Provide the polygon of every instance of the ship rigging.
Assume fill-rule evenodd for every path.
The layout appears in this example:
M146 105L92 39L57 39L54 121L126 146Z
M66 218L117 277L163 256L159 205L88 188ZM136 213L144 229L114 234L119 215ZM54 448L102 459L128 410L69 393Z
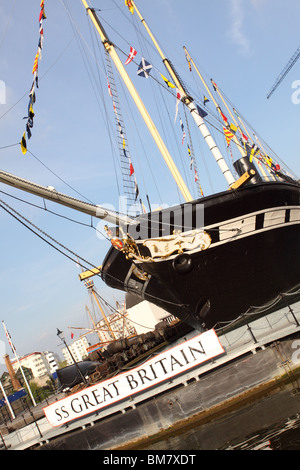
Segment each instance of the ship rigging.
M102 43L106 55L110 57L172 175L184 202L167 209L144 211L135 217L107 210L102 207L73 198L55 190L1 171L0 181L20 189L101 219L114 226L106 226L106 234L112 245L101 266L94 266L81 275L79 279L84 280L94 275L100 275L108 286L124 291L157 304L195 328L208 329L221 322L229 322L252 309L254 289L256 305L264 305L284 292L294 292L296 302L299 283L299 184L293 176L283 168L276 157L272 157L256 133L251 135L247 125L235 107L231 110L216 82L211 80L212 92L208 87L187 49L185 53L189 66L195 69L217 112L216 119L232 161L231 170L209 129L211 117L203 104L192 97L170 61L165 55L134 1L127 2L132 14L137 15L153 42L169 77L161 75L166 86L174 91L176 102L175 122L180 106L193 120L227 184L226 191L194 199L177 166L119 56L117 48L108 36L95 10L82 0L83 5ZM119 138L119 149L124 156L125 173L131 184L129 192L135 191L135 200L138 200L138 186L129 150L125 128L117 99L114 77L110 72L108 82L109 95L112 100ZM149 72L149 63L142 58L139 70L146 76ZM197 166L193 165L194 153L189 152L196 183L198 179ZM23 154L27 148L24 135L21 142ZM269 250L273 253L280 253L280 257L270 257ZM233 148L238 152L238 159L233 156ZM33 112L30 107L28 125Z

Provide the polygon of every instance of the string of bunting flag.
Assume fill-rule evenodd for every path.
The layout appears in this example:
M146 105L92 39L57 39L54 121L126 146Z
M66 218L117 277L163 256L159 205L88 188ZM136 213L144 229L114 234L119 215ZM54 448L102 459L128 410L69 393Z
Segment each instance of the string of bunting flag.
M125 158L127 158L129 162L130 176L134 176L135 192L135 199L137 199L139 195L139 191L138 186L136 179L133 165L129 153L126 152L126 143L123 130L122 128L121 121L119 117L116 104L111 90L111 86L108 78L107 76L108 89L108 93L112 100L113 107L117 123L119 133L122 144L122 147Z
M199 189L200 194L201 198L204 194L201 186L199 180L198 173L194 156L194 152L191 152L191 149L188 143L187 144L188 155L190 159L190 170L194 170L194 180L197 185ZM179 104L183 96L181 91L180 90L176 88L176 104L175 117L175 121L176 123L178 112L178 110ZM180 118L180 125L182 133L182 146L184 143L184 141L186 137L185 129L181 117ZM204 117L207 115L206 111L205 111L197 105L197 110L200 116ZM191 143L191 136L188 128L188 130L190 143ZM163 79L169 83L170 85L170 82L162 75ZM176 87L173 84L174 88Z
M22 152L25 155L27 151L27 147L26 134L29 141L32 135L31 129L33 128L33 119L35 114L33 109L33 105L36 101L36 94L35 92L36 88L39 88L38 83L38 64L42 57L42 52L44 39L43 20L47 19L45 12L45 1L41 0L40 6L39 23L39 34L38 49L34 61L32 72L33 76L33 80L29 95L28 115L22 119L27 119L26 126L26 132L23 133L22 138L20 143Z
M265 176L266 175L261 166L266 166L269 170L270 174L276 175L281 169L280 165L277 163L268 155L259 142L257 137L253 132L256 142L251 139L251 137L247 136L248 132L246 129L244 124L234 107L233 110L239 121L239 125L235 120L224 99L221 94L216 82L212 79L210 80L214 92L218 94L222 100L230 114L235 124L229 122L228 119L222 111L220 107L216 102L212 94L205 83L199 72L197 71L218 111L224 122L222 129L227 143L227 147L231 150L230 146L233 139L236 144L241 146L245 151L245 152L251 163L255 157L257 163ZM185 49L186 59L189 67L189 71L192 72L192 61L190 56ZM205 107L209 100L205 95L203 103ZM236 134L239 132L240 136L238 139ZM250 140L252 144L251 147Z
M243 147L248 158L252 162L254 157L269 168L272 173L275 173L280 170L280 165L273 162L272 158L267 155L263 149L260 149L258 145L254 142L251 148L248 142L249 138L242 131L238 124L229 123L228 119L217 104L206 86L208 92L212 98L224 122L222 128L227 143L227 147L231 150L230 145L232 140L238 145ZM138 75L142 77L148 78L152 68L152 65L143 58L138 67ZM175 116L175 122L177 117L179 101L181 100L180 90L172 83L162 74L160 74L167 87L176 89L176 94L177 98ZM211 79L212 86L215 92L219 94L230 114L232 117L232 115L218 88L217 84ZM129 64L137 54L136 50L131 47L129 55L125 63L125 65ZM130 0L125 0L125 4L133 15L134 13L134 3ZM209 114L198 105L196 105L198 114L203 118ZM192 72L192 62L190 56L186 53L186 60L187 60L190 72ZM204 96L203 105L205 107L209 100L206 96ZM195 182L199 181L196 168L195 167ZM190 168L193 168L193 161L191 156ZM240 132L240 137L238 141L236 133ZM182 120L181 122L181 127L183 128Z
M256 143L252 141L252 148L248 142L249 138L242 131L238 124L228 123L228 119L217 104L207 87L207 85L205 85L224 122L222 129L227 143L227 147L230 151L232 160L233 160L231 145L232 140L239 146L243 147L245 152L251 163L255 157L255 159L259 166L262 164L268 167L270 173L276 174L280 169L280 165L273 162L272 158L267 155L264 150L260 148ZM152 65L143 58L142 59L137 72L139 76L148 78L152 68ZM214 90L220 96L231 116L234 123L235 121L215 82L211 78L211 83ZM137 53L131 46L131 48L129 55L125 64L130 63ZM176 101L175 122L177 117L179 101L181 100L180 91L176 89L177 103ZM168 88L176 88L174 84L169 81L164 75L160 74L164 82ZM125 4L133 15L134 13L134 3L129 0L125 0ZM197 104L197 112L203 119L208 113ZM192 61L186 50L186 60L187 60L190 72L192 72ZM206 95L204 97L203 104L204 108L209 101ZM196 168L195 167L195 182L199 181ZM189 154L191 158L190 164L190 168L193 169L193 161L189 150ZM238 139L237 133L241 134ZM181 120L181 127L183 126Z
M187 144L188 155L190 159L190 165L189 163L190 169L194 171L194 179L195 183L198 183L200 191L200 195L202 196L204 195L203 192L202 188L199 182L197 181L199 180L198 173L195 162L195 159L193 155L192 154L191 149L188 143ZM182 132L182 146L184 143L184 139L185 141L186 135L184 125L181 118L180 119L180 125Z
M164 83L168 88L176 90L176 99L175 118L174 122L176 122L178 111L179 104L182 98L182 92L166 77L161 73L159 73ZM137 74L141 77L145 78L149 78L150 72L153 67L143 56L138 66ZM190 169L194 171L195 177L194 176L195 182L199 184L200 192L201 196L203 196L203 191L199 182L199 179L194 157L192 156L190 148L187 143L188 153L190 160ZM130 50L127 58L123 65L129 65L137 55L137 51L134 47L130 46ZM197 113L203 118L209 114L197 104ZM183 124L180 118L180 123L183 135L182 140L182 146L185 138L185 133ZM209 101L206 97L203 104L205 105ZM129 2L125 0L125 4L129 7ZM135 171L133 170L130 175ZM130 10L132 13L134 12Z
M258 162L262 163L270 169L271 173L275 174L281 169L279 164L273 162L273 159L262 149L256 144L258 143L252 141L252 147L249 142L249 138L241 129L238 124L236 125L228 122L228 118L225 116L220 107L217 107L222 117L225 124L223 127L223 129L228 148L229 147L232 139L234 138L238 130L241 136L239 142L244 149L247 156L252 163L254 156L258 161ZM222 99L226 106L231 115L231 113L222 96L216 83L211 79L211 81L214 91L217 92ZM245 127L237 111L233 107L233 110L239 121L242 127ZM256 141L258 141L257 137L255 135Z

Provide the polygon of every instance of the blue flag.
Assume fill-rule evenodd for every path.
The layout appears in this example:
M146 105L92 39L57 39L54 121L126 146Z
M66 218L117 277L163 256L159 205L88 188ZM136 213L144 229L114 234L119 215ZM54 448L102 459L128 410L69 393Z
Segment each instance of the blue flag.
M143 58L140 64L138 69L137 74L142 77L148 78L151 70L152 69L152 65L149 63Z
M201 106L196 105L198 114L203 118L207 116L209 114L206 111L201 108L199 107Z

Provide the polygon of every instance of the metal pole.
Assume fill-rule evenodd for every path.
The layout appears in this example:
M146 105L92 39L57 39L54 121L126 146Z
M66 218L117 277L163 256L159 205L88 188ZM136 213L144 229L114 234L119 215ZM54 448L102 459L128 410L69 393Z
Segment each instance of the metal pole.
M15 417L14 413L7 396L1 381L0 382L0 387L4 397L7 405L11 414L12 418L15 419Z
M29 404L27 404L29 412L30 413L35 424L39 433L40 437L42 438L43 436L38 425L33 413L31 409L28 405Z
M0 435L3 445L5 448L5 450L9 449L7 447L4 439L1 431L0 430Z
M290 312L294 319L296 323L297 328L298 327L300 326L298 320L295 315L292 309L288 303L288 307Z
M71 357L78 371L81 378L86 385L87 381L85 377L83 375L79 367L77 362L76 361L67 344L65 339L62 335L62 333L58 328L57 331L57 336L62 340L65 345L65 346Z
M8 332L4 323L4 321L2 321L3 326L8 340L16 359L22 374L24 380L27 386L33 405L36 406L36 403L31 390L29 384L27 380L24 372L21 365L15 348Z

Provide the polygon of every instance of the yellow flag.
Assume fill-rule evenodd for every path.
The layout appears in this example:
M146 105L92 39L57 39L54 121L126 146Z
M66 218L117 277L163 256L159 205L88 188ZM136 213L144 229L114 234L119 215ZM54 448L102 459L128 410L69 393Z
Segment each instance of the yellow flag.
M129 10L133 15L134 13L134 6L132 4L131 0L125 0L125 5L128 6Z
M25 132L24 132L20 143L21 145L21 149L23 154L25 155L27 151L27 147L25 135Z
M238 130L236 126L232 123L230 125L230 130L235 134L237 131Z
M29 109L29 117L32 118L33 118L35 114L32 106L32 104L31 102Z
M168 87L172 88L176 88L174 84L172 83L165 77L161 74L161 76L165 83L166 83Z

